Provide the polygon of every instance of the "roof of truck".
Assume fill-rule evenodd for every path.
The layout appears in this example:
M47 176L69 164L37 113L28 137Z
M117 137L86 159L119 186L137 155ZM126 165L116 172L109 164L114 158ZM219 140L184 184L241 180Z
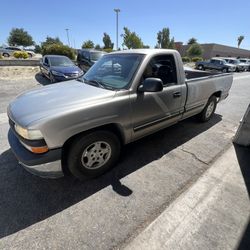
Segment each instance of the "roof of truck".
M148 55L153 54L166 53L175 53L178 51L171 49L131 49L127 50L124 50L112 52L112 54L129 54L133 53L138 54L146 54Z

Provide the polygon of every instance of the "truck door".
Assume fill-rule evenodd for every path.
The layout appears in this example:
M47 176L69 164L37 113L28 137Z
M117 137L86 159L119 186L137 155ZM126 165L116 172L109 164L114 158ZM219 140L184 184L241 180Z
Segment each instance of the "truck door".
M177 77L177 73L175 61L174 57L171 53L170 55L162 55L153 57L147 65L142 77L141 82L147 78L151 77L158 78L162 80L164 86L163 91L159 92L137 92L136 95L131 95L133 118L133 125L134 137L140 137L146 134L167 126L178 121L184 111L184 106L186 95L186 84L178 84Z

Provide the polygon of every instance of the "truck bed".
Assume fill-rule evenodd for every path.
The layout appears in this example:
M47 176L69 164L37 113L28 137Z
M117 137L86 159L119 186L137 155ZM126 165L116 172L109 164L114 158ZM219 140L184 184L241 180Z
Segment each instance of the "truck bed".
M211 71L209 72L205 71L201 71L197 70L189 69L184 68L185 74L187 80L190 80L198 78L208 77L215 76L223 75L226 73L221 73L217 71Z

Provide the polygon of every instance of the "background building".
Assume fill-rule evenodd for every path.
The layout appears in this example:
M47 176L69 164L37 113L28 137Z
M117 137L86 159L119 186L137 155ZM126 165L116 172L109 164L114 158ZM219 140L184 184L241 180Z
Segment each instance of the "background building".
M234 47L218 44L213 43L210 43L206 44L200 44L203 50L202 58L206 60L216 56L227 57L235 57L250 58L250 50L242 49ZM186 52L190 46L191 45L183 45L183 43L181 42L176 42L175 44L176 48L182 56L187 56L187 54Z

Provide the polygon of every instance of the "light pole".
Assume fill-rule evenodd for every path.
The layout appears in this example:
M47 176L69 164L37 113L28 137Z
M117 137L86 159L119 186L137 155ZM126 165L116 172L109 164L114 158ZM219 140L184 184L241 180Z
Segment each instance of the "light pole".
M116 13L116 50L118 50L118 15L121 10L119 9L114 9L114 10Z
M67 28L65 29L66 31L68 43L69 48L70 46L69 33L68 31L70 30Z

